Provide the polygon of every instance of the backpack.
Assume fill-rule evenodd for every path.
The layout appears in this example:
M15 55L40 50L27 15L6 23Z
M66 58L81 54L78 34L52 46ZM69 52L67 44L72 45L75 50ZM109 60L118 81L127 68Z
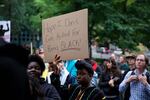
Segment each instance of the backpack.
M122 100L129 100L130 94L130 85L129 85L126 90L124 94L124 99ZM147 71L145 75L146 75L147 79L147 81L150 85L150 72ZM134 71L132 71L131 75L135 75Z

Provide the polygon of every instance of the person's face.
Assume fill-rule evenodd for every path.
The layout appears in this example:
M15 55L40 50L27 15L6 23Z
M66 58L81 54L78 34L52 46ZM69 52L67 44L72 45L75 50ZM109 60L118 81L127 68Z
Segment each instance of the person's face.
M111 62L107 62L106 66L107 66L108 69L111 69L112 67L112 63Z
M123 61L124 63L124 58L122 57L121 56L119 60L121 64Z
M139 69L144 69L146 66L145 56L141 54L142 55L138 55L136 59L136 68Z
M115 54L113 54L110 56L112 57L110 58L115 60L116 58Z
M88 70L83 69L82 70L78 70L77 73L77 80L80 85L88 85L90 82L92 78L92 75L88 75L90 74L86 71Z
M128 64L130 65L134 65L135 63L135 59L133 58L128 58Z
M42 72L41 71L40 65L36 62L30 62L28 65L27 70L27 74L28 72L29 77L35 78L39 78L40 77Z

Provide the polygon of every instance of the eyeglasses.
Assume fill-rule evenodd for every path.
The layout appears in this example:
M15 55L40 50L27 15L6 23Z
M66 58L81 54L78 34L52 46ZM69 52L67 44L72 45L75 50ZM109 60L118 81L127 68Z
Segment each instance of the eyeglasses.
M146 60L142 59L136 59L136 61L139 61L144 62Z

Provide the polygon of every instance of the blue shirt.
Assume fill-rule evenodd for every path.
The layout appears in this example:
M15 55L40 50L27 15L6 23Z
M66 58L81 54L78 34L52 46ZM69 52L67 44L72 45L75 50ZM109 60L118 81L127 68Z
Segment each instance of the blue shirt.
M67 60L65 64L64 65L67 69L68 71L71 75L72 76L76 78L77 74L77 70L75 66L75 62L76 64L77 60Z
M145 85L138 81L134 81L130 82L130 93L131 94L129 100L150 100L150 84L146 85ZM119 86L119 91L121 92L125 92L126 89L129 85L129 84L125 83L125 82L130 76L132 72L133 71L129 71L126 75L124 79ZM134 71L135 75L140 75L136 72L138 71L136 70ZM146 68L143 73L145 75L147 71Z

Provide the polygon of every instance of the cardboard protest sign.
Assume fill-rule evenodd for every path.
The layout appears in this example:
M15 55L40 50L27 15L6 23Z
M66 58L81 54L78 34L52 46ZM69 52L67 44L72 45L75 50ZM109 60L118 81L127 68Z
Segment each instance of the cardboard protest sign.
M89 58L89 54L88 37L88 11L87 9L83 9L83 10L78 11L62 15L55 17L50 18L42 20L42 26L43 44L45 56L45 61L47 62L52 60L55 56L57 54L61 56L62 60L75 59Z

